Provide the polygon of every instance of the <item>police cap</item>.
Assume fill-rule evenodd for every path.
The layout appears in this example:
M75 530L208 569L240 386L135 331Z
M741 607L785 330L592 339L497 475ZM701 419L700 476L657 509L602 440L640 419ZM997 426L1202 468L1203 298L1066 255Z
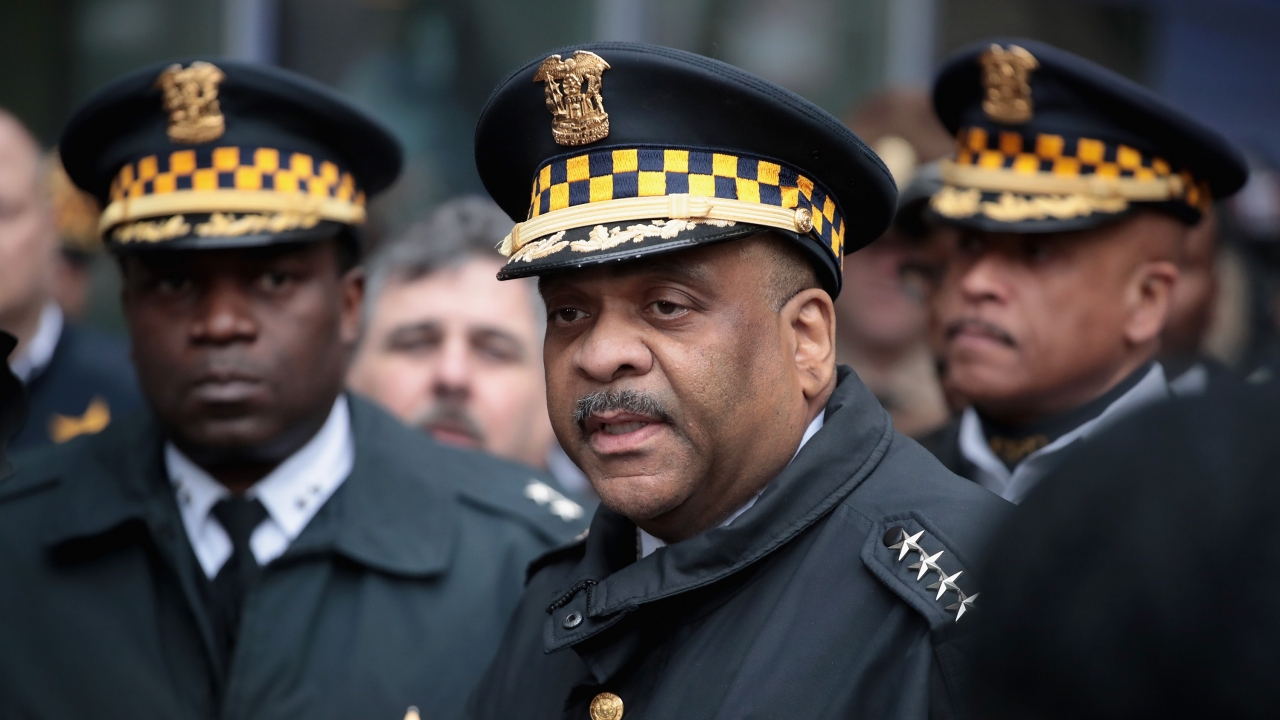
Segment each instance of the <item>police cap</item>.
M834 117L795 94L724 63L698 55L662 47L625 43L598 43L559 49L517 69L498 86L482 113L476 135L476 161L483 185L517 224L500 249L510 258L498 277L507 279L640 257L739 238L771 229L796 242L812 261L825 290L838 295L842 256L880 236L892 218L897 190L886 167L868 147Z
M103 209L98 223L106 243L116 251L146 248L205 248L258 245L326 238L366 221L366 200L392 183L401 169L401 146L381 124L319 84L285 70L233 61L199 59L144 67L104 87L77 109L64 131L60 145L63 163L73 182L96 197Z
M1084 229L1122 218L1142 207L1157 208L1194 225L1210 202L1230 195L1242 186L1248 173L1243 156L1222 136L1139 85L1093 63L1049 45L1025 39L995 39L972 45L946 62L934 84L934 105L943 124L957 137L957 156L941 165L945 186L931 199L930 210L937 220L993 232L1052 232Z

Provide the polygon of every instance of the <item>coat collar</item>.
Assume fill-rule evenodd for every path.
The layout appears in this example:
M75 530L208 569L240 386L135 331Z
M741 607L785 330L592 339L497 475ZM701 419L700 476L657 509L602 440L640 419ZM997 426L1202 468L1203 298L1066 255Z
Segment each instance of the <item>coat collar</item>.
M455 491L440 481L422 476L421 467L431 467L432 446L367 401L350 396L352 430L355 438L355 461L351 475L311 521L278 562L290 562L314 555L337 554L377 571L406 576L428 576L446 571L453 548ZM184 532L163 464L163 434L153 418L145 413L84 441L59 472L59 484L46 521L45 543L56 549L70 545L92 547L94 541L133 521L142 521L155 539L161 543Z
M828 513L872 472L887 450L894 431L888 415L852 371L841 366L837 387L826 407L825 425L771 484L752 508L731 524L663 548L637 562L635 525L628 519L601 506L594 518L581 561L550 611L544 639L548 652L581 642L611 626L636 607L710 584L735 573L771 554ZM585 618L568 630L563 619L576 611Z

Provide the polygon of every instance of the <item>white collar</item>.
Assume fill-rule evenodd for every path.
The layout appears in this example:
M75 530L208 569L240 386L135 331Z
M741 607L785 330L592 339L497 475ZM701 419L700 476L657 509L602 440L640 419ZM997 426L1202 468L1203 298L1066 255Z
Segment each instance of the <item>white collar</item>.
M42 372L50 363L63 330L64 318L62 311L56 302L50 301L42 309L37 330L20 355L15 355L9 362L12 371L24 385L29 383Z
M1008 501L1019 504L1034 486L1057 465L1052 456L1078 439L1086 438L1094 431L1143 406L1169 397L1169 392L1162 366L1157 362L1139 382L1109 405L1100 415L1063 435L1048 445L1032 453L1017 464L1012 472L992 451L981 426L981 421L972 405L962 413L959 430L959 448L962 455L977 468L977 482Z
M646 557L659 548L668 544L658 538L642 530L637 527L640 549L640 558ZM797 449L788 464L794 460L804 446L824 425L825 409L808 425ZM764 488L746 503L735 511L717 527L724 527L730 524L754 505L764 491Z
M250 547L259 564L264 565L280 556L298 536L320 508L345 480L353 467L355 450L347 398L338 396L324 425L308 442L248 490L245 495L259 499L269 516L256 528L250 539ZM219 500L230 495L229 491L170 442L166 443L164 454L166 469L175 491L183 523L195 554L207 576L213 578L232 553L231 540L210 510Z

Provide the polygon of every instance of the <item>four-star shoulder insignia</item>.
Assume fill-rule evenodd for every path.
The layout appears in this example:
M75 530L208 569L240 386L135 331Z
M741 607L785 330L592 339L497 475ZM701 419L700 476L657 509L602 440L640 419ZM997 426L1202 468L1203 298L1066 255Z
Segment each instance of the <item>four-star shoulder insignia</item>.
M937 580L925 588L938 590L935 600L941 601L946 593L954 591L957 595L957 603L946 606L946 610L956 612L956 622L969 611L976 609L975 601L979 593L968 595L956 583L964 571L948 575L938 563L938 559L946 553L941 550L929 556L919 543L924 534L923 530L909 536L902 527L895 526L890 528L884 535L884 545L891 550L899 550L897 557L898 562L904 561L907 555L912 552L918 553L918 560L907 568L919 570L915 580L922 581L929 572L937 573Z

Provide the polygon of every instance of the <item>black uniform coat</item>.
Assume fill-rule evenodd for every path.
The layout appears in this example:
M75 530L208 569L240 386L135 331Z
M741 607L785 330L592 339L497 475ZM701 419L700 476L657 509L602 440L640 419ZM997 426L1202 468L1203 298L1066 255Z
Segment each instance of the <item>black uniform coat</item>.
M267 565L246 600L240 636L228 674L215 659L210 623L198 593L199 570L162 465L162 436L151 420L131 418L93 436L17 458L18 472L0 487L0 718L276 718L401 720L410 704L420 707L424 718L454 718L492 656L520 592L527 562L581 530L523 496L533 471L482 455L438 446L367 403L353 398L350 406L356 456L353 471L284 554Z
M848 368L841 368L840 383L826 409L825 424L749 510L728 526L706 532L637 560L637 528L625 518L602 507L595 514L588 539L539 559L498 654L468 706L469 717L499 720L522 718L588 720L590 700L603 691L620 696L625 720L689 718L920 718L953 716L965 665L960 647L973 620L946 609L958 597L926 588L938 577L909 568L918 555L885 547L900 527L912 535L948 574L967 571L953 582L971 596L980 589L969 575L986 531L998 525L1011 506L987 491L950 474L913 441L894 431L888 415Z
M97 331L68 323L64 325L49 364L29 382L27 388L29 408L26 424L12 442L12 449L16 451L68 440L75 436L99 432L112 421L133 413L143 405L126 341Z

